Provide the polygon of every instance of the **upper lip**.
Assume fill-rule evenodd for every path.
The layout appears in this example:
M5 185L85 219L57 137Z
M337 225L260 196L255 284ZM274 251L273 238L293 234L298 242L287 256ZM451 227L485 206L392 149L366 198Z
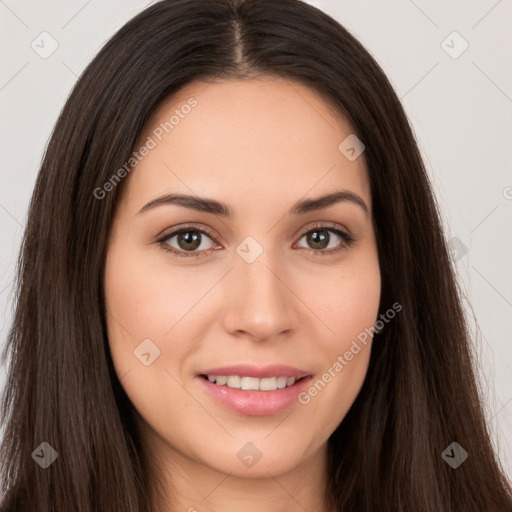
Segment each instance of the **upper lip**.
M233 365L206 369L206 370L198 372L198 375L210 375L233 376L244 376L256 378L281 377L294 377L297 379L311 375L309 372L291 366L276 364L264 366L257 366L250 364L240 364L236 365Z

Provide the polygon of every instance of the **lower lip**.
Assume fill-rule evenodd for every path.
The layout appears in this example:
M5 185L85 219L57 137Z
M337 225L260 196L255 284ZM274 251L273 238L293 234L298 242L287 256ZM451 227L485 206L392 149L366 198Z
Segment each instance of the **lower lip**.
M210 382L206 379L202 377L197 377L210 395L224 407L240 414L255 416L264 416L276 414L285 410L290 407L293 403L298 402L298 396L307 386L312 377L305 377L289 387L272 391L266 391L246 390L231 388L225 385L221 386Z

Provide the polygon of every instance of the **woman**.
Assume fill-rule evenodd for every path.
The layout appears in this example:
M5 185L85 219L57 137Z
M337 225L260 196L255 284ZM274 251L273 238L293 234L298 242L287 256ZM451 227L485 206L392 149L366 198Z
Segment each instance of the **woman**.
M367 51L332 18L297 0L168 0L153 5L130 21L107 43L78 81L55 127L36 184L20 260L16 314L7 347L11 359L2 412L6 431L1 449L3 509L9 511L269 511L512 511L511 489L492 450L478 393L461 303L430 185L407 119L386 77Z

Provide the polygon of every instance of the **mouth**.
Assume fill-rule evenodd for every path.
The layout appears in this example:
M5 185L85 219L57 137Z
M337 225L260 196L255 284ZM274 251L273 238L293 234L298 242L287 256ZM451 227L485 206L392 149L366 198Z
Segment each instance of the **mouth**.
M246 376L230 375L211 375L201 374L200 377L218 386L225 386L234 389L240 389L246 391L275 391L279 389L284 389L294 385L307 377L292 377L280 376L260 378Z
M312 378L312 374L289 366L273 365L262 368L258 368L251 365L238 365L228 367L209 369L201 372L196 375L206 393L218 405L235 413L252 416L264 416L276 414L289 408L298 402L298 396L308 385Z

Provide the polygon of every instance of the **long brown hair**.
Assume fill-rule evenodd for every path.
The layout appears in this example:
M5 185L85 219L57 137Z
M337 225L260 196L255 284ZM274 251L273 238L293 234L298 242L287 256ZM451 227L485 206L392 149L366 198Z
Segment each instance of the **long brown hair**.
M160 102L194 79L243 79L258 73L302 82L315 90L343 115L366 146L365 157L369 174L382 280L381 313L399 301L402 312L374 338L367 378L354 404L329 441L329 493L339 511L512 511L511 489L494 453L484 418L467 326L435 199L409 124L398 99L382 70L360 43L332 18L300 0L164 0L149 7L121 28L106 44L77 82L55 126L36 183L18 265L15 314L2 361L9 365L1 419L5 430L0 456L3 508L9 512L150 512L148 497L155 480L133 424L133 409L114 371L108 345L102 280L109 230L122 183L100 200L93 194L127 161L146 121ZM440 454L455 441L470 455L456 470L448 465ZM57 461L44 470L31 455L45 441L59 453Z

